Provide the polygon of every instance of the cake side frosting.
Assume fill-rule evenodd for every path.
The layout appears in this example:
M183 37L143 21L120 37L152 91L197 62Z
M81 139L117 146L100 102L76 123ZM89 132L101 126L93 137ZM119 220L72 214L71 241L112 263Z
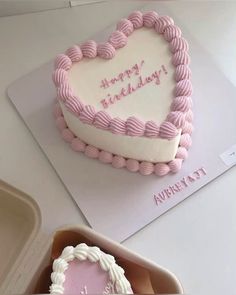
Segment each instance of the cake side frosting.
M87 124L84 124L80 121L70 112L66 111L65 107L62 103L61 106L64 115L68 126L73 133L82 140L88 144L96 146L98 148L126 158L130 158L142 161L159 162L168 162L174 159L176 154L180 139L180 133L174 138L169 140L155 137L153 138L126 136L118 134L114 134Z

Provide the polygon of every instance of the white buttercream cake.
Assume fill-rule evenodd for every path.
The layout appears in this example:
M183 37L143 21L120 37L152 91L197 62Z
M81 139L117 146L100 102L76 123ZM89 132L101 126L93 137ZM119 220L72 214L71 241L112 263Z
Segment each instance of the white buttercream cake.
M189 66L188 43L182 36L181 31L169 16L160 16L154 11L143 13L135 10L129 17L118 22L116 29L108 38L106 42L100 43L90 40L80 45L75 45L67 50L65 54L61 54L56 58L53 79L57 88L58 102L54 111L58 125L64 139L69 142L75 151L81 151L91 158L97 158L106 163L110 163L117 168L125 167L132 171L138 171L145 175L155 173L160 176L172 172L177 172L181 168L182 162L187 156L187 150L191 144L192 121L193 117L191 108L192 104L191 96L192 92L191 77Z

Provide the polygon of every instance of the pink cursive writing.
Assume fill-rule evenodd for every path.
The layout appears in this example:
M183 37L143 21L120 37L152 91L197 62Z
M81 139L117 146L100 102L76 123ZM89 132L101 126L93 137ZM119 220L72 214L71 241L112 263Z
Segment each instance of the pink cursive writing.
M202 167L192 173L184 177L179 181L174 184L175 185L170 185L166 188L160 192L156 194L154 194L154 200L156 205L158 206L162 204L168 199L175 195L177 193L188 187L189 185L207 174L206 170Z
M106 97L107 98L102 99L100 102L105 110L107 108L111 105L134 92L152 82L159 86L160 82L160 76L162 72L162 71L166 74L168 73L163 65L160 70L156 70L148 76L144 77L141 75L139 75L138 79L137 79L135 84L128 83L128 85L124 87L122 87L119 93L111 95L109 92Z
M122 81L122 83L125 79L129 78L128 79L132 77L132 75L139 75L141 71L141 69L144 63L144 60L143 60L138 64L137 62L135 65L128 69L123 72L120 73L115 77L111 79L104 78L101 82L100 87L105 89L113 85L117 82Z

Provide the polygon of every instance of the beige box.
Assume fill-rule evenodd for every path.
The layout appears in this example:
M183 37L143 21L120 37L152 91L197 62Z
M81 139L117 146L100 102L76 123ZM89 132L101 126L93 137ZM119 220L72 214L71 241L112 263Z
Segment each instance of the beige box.
M183 289L179 281L174 274L162 267L154 263L127 249L123 246L97 233L88 227L82 226L75 226L58 229L52 237L42 232L41 227L41 218L40 209L36 203L31 197L7 184L0 180L0 259L1 263L0 272L0 294L47 293L50 283L50 274L52 270L52 260L59 256L64 247L70 245L75 246L80 243L84 242L91 246L95 245L116 258L118 264L124 268L126 276L130 282L134 292L139 294L168 293L172 293L183 294Z

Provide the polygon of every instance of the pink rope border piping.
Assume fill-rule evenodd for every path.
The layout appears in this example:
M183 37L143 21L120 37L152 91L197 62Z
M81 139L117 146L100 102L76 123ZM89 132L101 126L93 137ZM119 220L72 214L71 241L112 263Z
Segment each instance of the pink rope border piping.
M59 55L55 61L55 71L53 75L53 79L58 91L58 97L72 113L80 119L84 123L92 125L97 128L103 129L115 133L132 136L157 137L168 139L174 138L178 134L178 129L186 125L186 114L191 108L192 103L191 99L192 89L192 85L190 79L191 73L189 67L190 59L188 53L188 44L182 36L181 31L178 27L174 25L174 21L168 16L159 16L154 10L143 14L139 11L135 11L129 15L128 19L122 19L117 25L117 31L112 33L107 42L97 45L95 41L90 40L81 45L81 47L76 45L68 49L65 54ZM84 57L91 58L95 58L97 55L102 58L107 59L113 58L117 49L126 45L128 36L135 30L143 26L153 28L160 34L162 34L165 39L170 45L170 49L173 54L172 63L176 68L175 76L176 84L173 101L171 105L171 109L165 120L159 126L153 121L142 122L139 118L132 116L125 121L121 119L113 118L105 111L96 111L92 105L84 105L80 98L76 96L67 81L68 70L71 68L73 62L78 62Z
M59 103L56 103L53 110L53 114L55 118L57 127L60 132L61 136L66 142L70 144L72 149L77 152L81 152L85 154L89 158L97 159L103 163L107 164L111 164L115 168L125 168L131 172L138 172L143 175L155 174L158 176L163 176L169 173L175 173L179 171L182 167L182 163L188 156L188 150L192 143L191 136L190 136L193 130L192 122L193 118L192 112L189 112L188 118L188 124L181 135L180 143L178 149L175 159L167 163L155 163L144 161L138 161L134 159L127 158L117 155L111 153L97 148L91 145L85 143L73 134L73 133L68 127L65 120Z

